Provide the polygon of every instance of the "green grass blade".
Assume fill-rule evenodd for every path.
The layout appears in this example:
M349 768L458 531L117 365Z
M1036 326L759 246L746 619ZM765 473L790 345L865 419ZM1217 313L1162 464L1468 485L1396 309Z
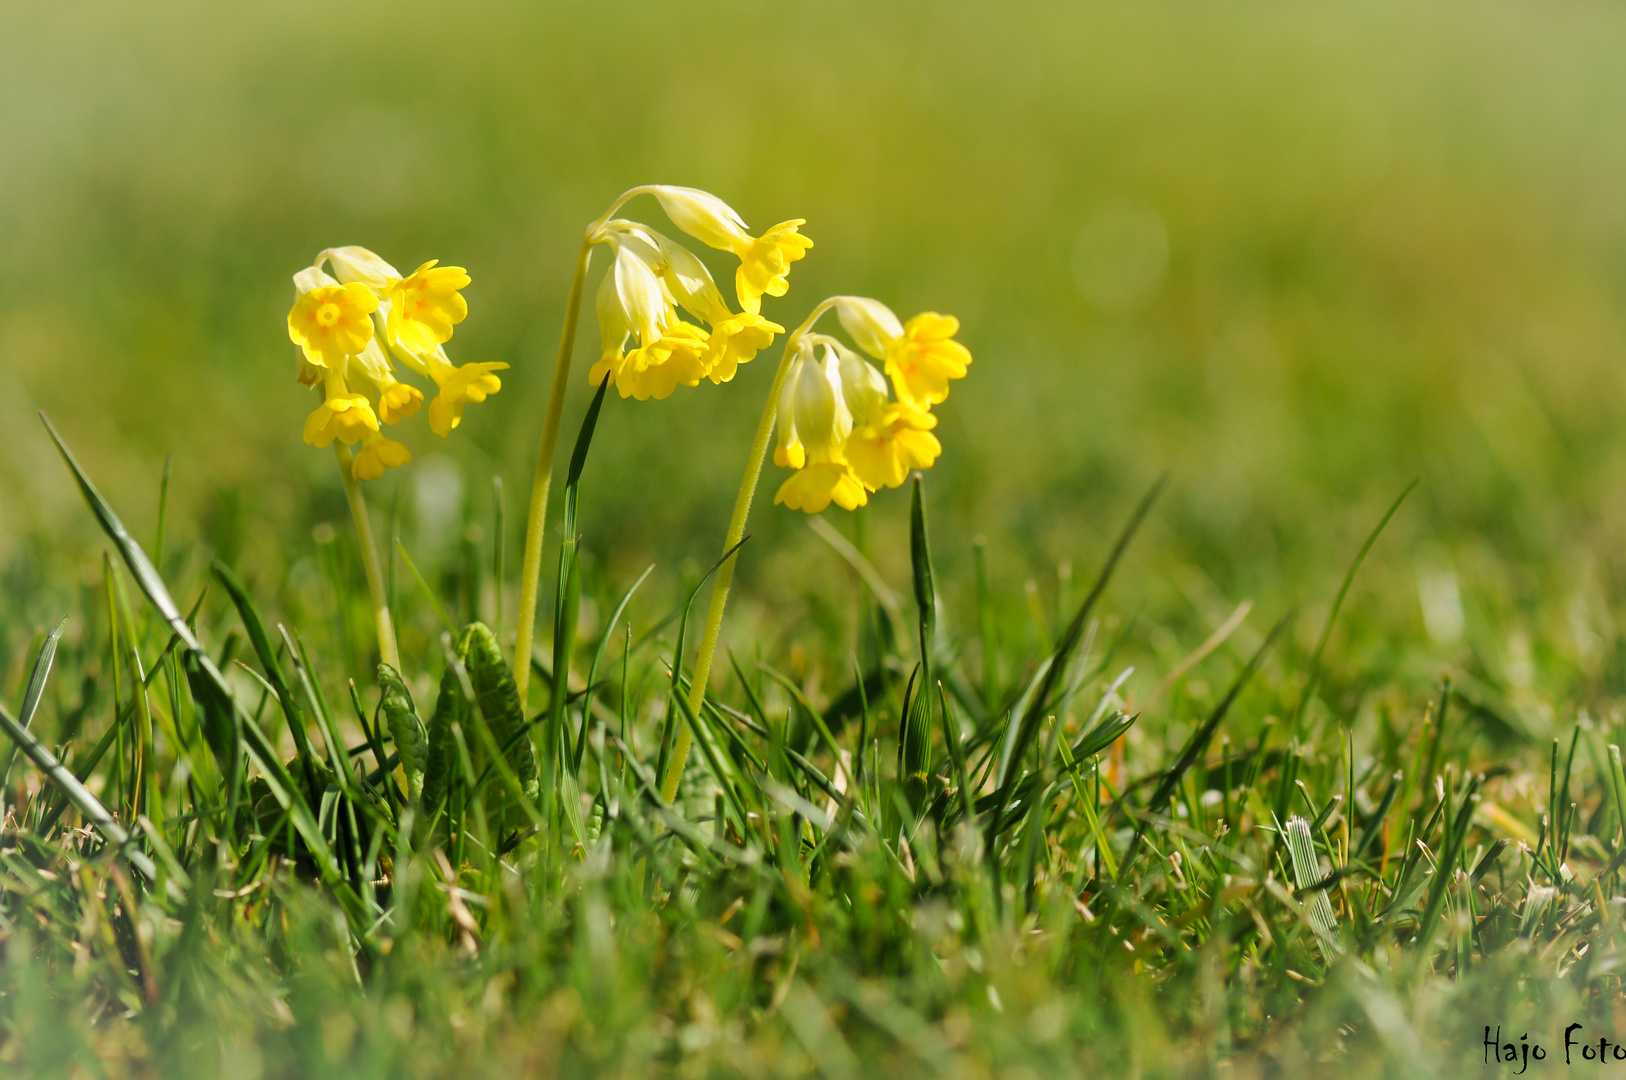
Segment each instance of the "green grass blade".
M994 801L994 811L987 826L986 847L990 858L994 858L994 841L1002 828L1004 813L1015 783L1021 771L1020 764L1042 721L1048 715L1055 686L1082 639L1089 616L1111 579L1113 572L1156 501L1168 484L1167 474L1157 480L1141 501L1117 539L1090 592L1065 630L1019 722L1005 758L1009 764Z
M246 632L287 722L305 778L307 797L313 802L321 796L312 765L313 755L304 718L284 675L260 615L242 583L229 567L217 560L211 564L211 571L227 592L237 610Z
M65 796L80 812L128 861L150 879L156 878L156 870L150 859L141 851L129 845L130 837L94 795L0 704L0 728L35 765L46 778L59 787Z
M64 617L48 635L41 644L33 665L17 719L22 728L29 729L40 702L56 655L58 645L67 625L68 618ZM4 765L0 767L0 817L3 817L3 804L5 793L9 788L10 774L20 744L14 742L4 758Z
M596 689L597 674L601 666L614 631L634 594L656 568L652 562L622 595L608 620L588 670L587 685L582 706L582 714L584 718L590 717ZM579 775L582 765L586 736L578 742L574 771Z
M918 813L924 801L931 764L930 736L932 724L933 652L936 634L936 599L924 501L922 475L916 471L911 487L910 547L913 589L917 609L920 667L917 688L906 705L900 735L900 777L912 809Z
M1277 638L1290 623L1294 614L1290 611L1281 617L1222 699L1199 728L1192 733L1174 764L1164 775L1143 809L1150 814L1161 809L1181 783L1186 773L1205 751L1218 727L1241 692L1259 669ZM1138 851L1146 828L1143 822L1138 826L1120 866L1118 881L1129 867Z
M1298 702L1289 731L1289 738L1299 736L1303 716L1314 692L1320 675L1323 656L1342 605L1357 573L1365 558L1389 522L1406 499L1421 483L1421 477L1412 480L1390 506L1360 548L1345 575L1323 628L1311 661L1310 671L1304 691Z

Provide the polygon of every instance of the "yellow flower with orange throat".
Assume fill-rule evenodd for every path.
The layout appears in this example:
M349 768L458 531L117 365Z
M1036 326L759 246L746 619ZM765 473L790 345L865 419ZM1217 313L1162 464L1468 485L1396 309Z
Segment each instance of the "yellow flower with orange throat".
M850 510L867 503L868 493L900 486L912 471L930 468L942 452L930 406L947 398L948 380L963 377L971 360L969 351L952 337L959 324L953 318L928 313L902 324L886 305L867 298L838 296L814 313L833 307L858 346L885 365L885 372L832 336L809 332L797 339L780 390L777 414L779 436L774 458L777 465L797 470L778 488L774 502L809 513L819 513L832 503Z
M323 250L310 266L294 276L296 297L287 319L290 339L301 349L299 381L324 388L324 401L305 421L304 441L319 447L360 444L350 471L357 480L373 480L411 460L407 447L382 435L382 430L418 413L425 400L421 389L397 379L391 359L433 382L439 391L429 405L430 428L443 437L460 423L466 404L479 403L502 387L494 372L508 367L501 363L452 364L443 347L469 311L461 292L472 281L464 269L427 262L405 277L369 249L350 246ZM358 390L371 388L377 399Z
M762 295L785 295L790 263L802 258L813 242L798 232L802 219L782 223L759 237L751 235L737 214L720 199L697 189L655 185L631 190L616 206L637 194L653 194L679 229L713 248L734 253L741 261L735 276L737 311L727 301L708 268L691 250L642 223L608 216L589 231L590 243L610 248L614 259L600 286L596 303L603 347L588 377L595 386L609 377L622 397L665 399L679 386L697 386L703 378L717 384L732 380L740 364L748 362L785 330L759 313Z

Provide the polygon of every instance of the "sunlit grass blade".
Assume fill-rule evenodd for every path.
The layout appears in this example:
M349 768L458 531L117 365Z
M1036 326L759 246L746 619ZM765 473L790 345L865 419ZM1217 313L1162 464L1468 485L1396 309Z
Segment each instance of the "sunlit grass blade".
M312 764L313 757L304 718L295 700L259 614L243 585L230 568L216 560L210 568L231 598L285 718L299 758L306 785L307 796L313 803L320 798L320 790Z
M18 715L16 720L23 729L29 729L42 697L57 652L57 648L69 620L65 616L43 640L36 655ZM9 787L11 770L20 745L14 741L5 754L0 770L0 818L3 818L4 801Z
M604 626L604 630L589 667L587 677L587 685L581 707L583 718L590 718L597 686L597 677L613 633L635 592L649 577L656 567L652 562L622 595ZM582 764L582 755L585 749L585 737L578 741L575 771L579 774Z
M748 533L727 550L697 581L687 596L680 610L676 639L674 644L671 678L671 692L676 694L682 677L684 648L688 621L694 599L707 581L752 538ZM667 774L674 742L681 728L677 722L678 712L669 706L662 736L656 774L660 779L663 801L669 802L674 798L680 776Z
M1065 630L1042 675L1037 681L1030 701L1017 723L1008 751L1003 755L1009 764L996 796L985 840L988 856L994 859L995 841L1003 829L1003 817L1022 761L1044 718L1048 715L1055 686L1082 639L1087 621L1133 538L1169 481L1166 475L1157 480L1138 505L1111 550L1094 585Z
M1288 730L1289 738L1297 737L1300 733L1303 717L1319 680L1324 653L1341 608L1355 577L1368 553L1402 504L1421 482L1420 477L1411 481L1390 506L1362 545L1344 576L1314 650L1304 690L1300 697Z
M130 845L130 837L95 796L0 704L0 728L47 779L57 786L87 821L91 823L120 854L150 879L156 878L156 869L145 853Z
M1183 780L1187 772L1205 751L1218 727L1243 689L1256 674L1277 638L1292 621L1295 612L1289 611L1279 619L1241 673L1235 678L1227 692L1205 720L1191 735L1174 763L1164 774L1144 808L1148 813L1160 811ZM1145 830L1144 822L1139 825L1122 860L1118 880L1131 865L1139 849Z

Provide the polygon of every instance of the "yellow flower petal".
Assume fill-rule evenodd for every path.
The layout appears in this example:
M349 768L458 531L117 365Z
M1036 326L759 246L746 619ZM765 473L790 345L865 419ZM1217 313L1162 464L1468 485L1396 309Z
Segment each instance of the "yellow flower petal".
M928 413L905 404L894 404L888 406L874 422L855 427L844 447L844 454L853 474L870 490L899 487L913 470L930 468L942 451L941 444L929 429L935 426L937 419Z
M379 417L384 424L392 425L417 413L423 402L423 394L415 387L399 382L392 382L380 386Z
M810 514L820 513L833 501L844 509L851 510L867 503L867 494L863 486L844 465L829 462L810 464L787 478L776 493L774 502Z
M677 320L658 341L627 354L614 373L616 389L623 398L632 397L640 401L652 398L660 401L673 393L677 385L696 386L706 373L703 361L708 338L706 330Z
M730 381L735 375L738 365L750 361L757 353L771 344L774 336L785 332L783 327L756 314L748 312L731 316L713 324L703 362L706 377L716 384Z
M949 381L964 377L972 358L968 348L952 339L959 327L957 318L927 311L905 322L903 336L891 342L887 350L885 365L899 399L920 408L926 408L947 399Z
M431 430L444 438L460 424L465 406L470 403L479 403L501 390L501 380L491 372L508 369L509 365L503 362L463 364L439 381L439 393L429 406L429 419Z
M390 304L387 322L389 335L407 349L426 352L450 339L455 325L463 321L469 309L459 291L470 284L471 278L462 267L439 267L432 259L406 277L392 284L385 295Z
M305 442L321 448L329 447L335 439L352 446L370 433L378 433L379 423L367 398L361 395L342 394L331 396L310 414L304 426L303 437Z
M352 464L352 476L359 481L369 481L381 478L388 468L403 466L411 460L411 454L404 445L375 433L365 441L363 447L356 455Z
M324 285L304 293L297 298L287 317L290 339L302 348L307 362L332 370L342 370L349 357L359 354L373 337L373 323L369 316L379 307L376 295L363 284Z
M788 289L787 276L790 264L803 258L814 242L797 231L806 219L793 219L777 225L759 237L737 245L733 250L742 262L736 273L736 290L741 307L748 313L759 314L762 295L784 296Z

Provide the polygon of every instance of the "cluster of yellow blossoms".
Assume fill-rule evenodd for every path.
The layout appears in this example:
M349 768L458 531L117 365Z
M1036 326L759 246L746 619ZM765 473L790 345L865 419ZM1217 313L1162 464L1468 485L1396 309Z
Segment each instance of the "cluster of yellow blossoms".
M690 250L640 223L614 217L597 225L589 237L591 243L609 245L615 258L599 290L596 304L603 351L588 376L595 387L609 377L622 397L665 399L679 385L696 386L703 377L716 384L731 380L740 364L750 360L785 329L760 315L762 295L784 296L790 264L802 258L813 242L798 232L803 218L779 223L759 237L751 235L737 213L719 198L697 189L659 185L634 190L655 196L677 228L710 247L732 253L741 260L734 281L740 312L732 311L705 265ZM681 311L710 326L709 330L683 319Z
M503 363L472 363L454 367L443 348L469 310L461 292L472 280L462 267L441 267L431 260L406 277L370 250L353 246L322 251L311 266L293 276L297 297L287 319L290 338L302 351L298 378L306 386L322 385L326 399L305 421L304 441L322 448L336 441L361 447L353 459L352 474L356 480L373 480L411 460L406 446L385 437L380 430L416 413L424 401L422 391L395 378L390 357L436 384L439 392L427 410L431 430L444 437L459 424L465 407L501 390L501 382L492 372L508 367ZM378 404L352 388L353 377L374 387Z
M885 376L865 358L828 335L809 333L801 337L784 379L778 405L780 438L774 454L775 464L798 470L779 487L774 502L812 514L824 510L832 501L849 511L867 503L868 492L901 485L911 470L929 468L941 452L930 407L947 399L950 380L964 377L972 356L954 337L960 327L956 318L927 311L903 323L880 301L858 297L835 297L831 302L843 327L862 351L884 364Z

